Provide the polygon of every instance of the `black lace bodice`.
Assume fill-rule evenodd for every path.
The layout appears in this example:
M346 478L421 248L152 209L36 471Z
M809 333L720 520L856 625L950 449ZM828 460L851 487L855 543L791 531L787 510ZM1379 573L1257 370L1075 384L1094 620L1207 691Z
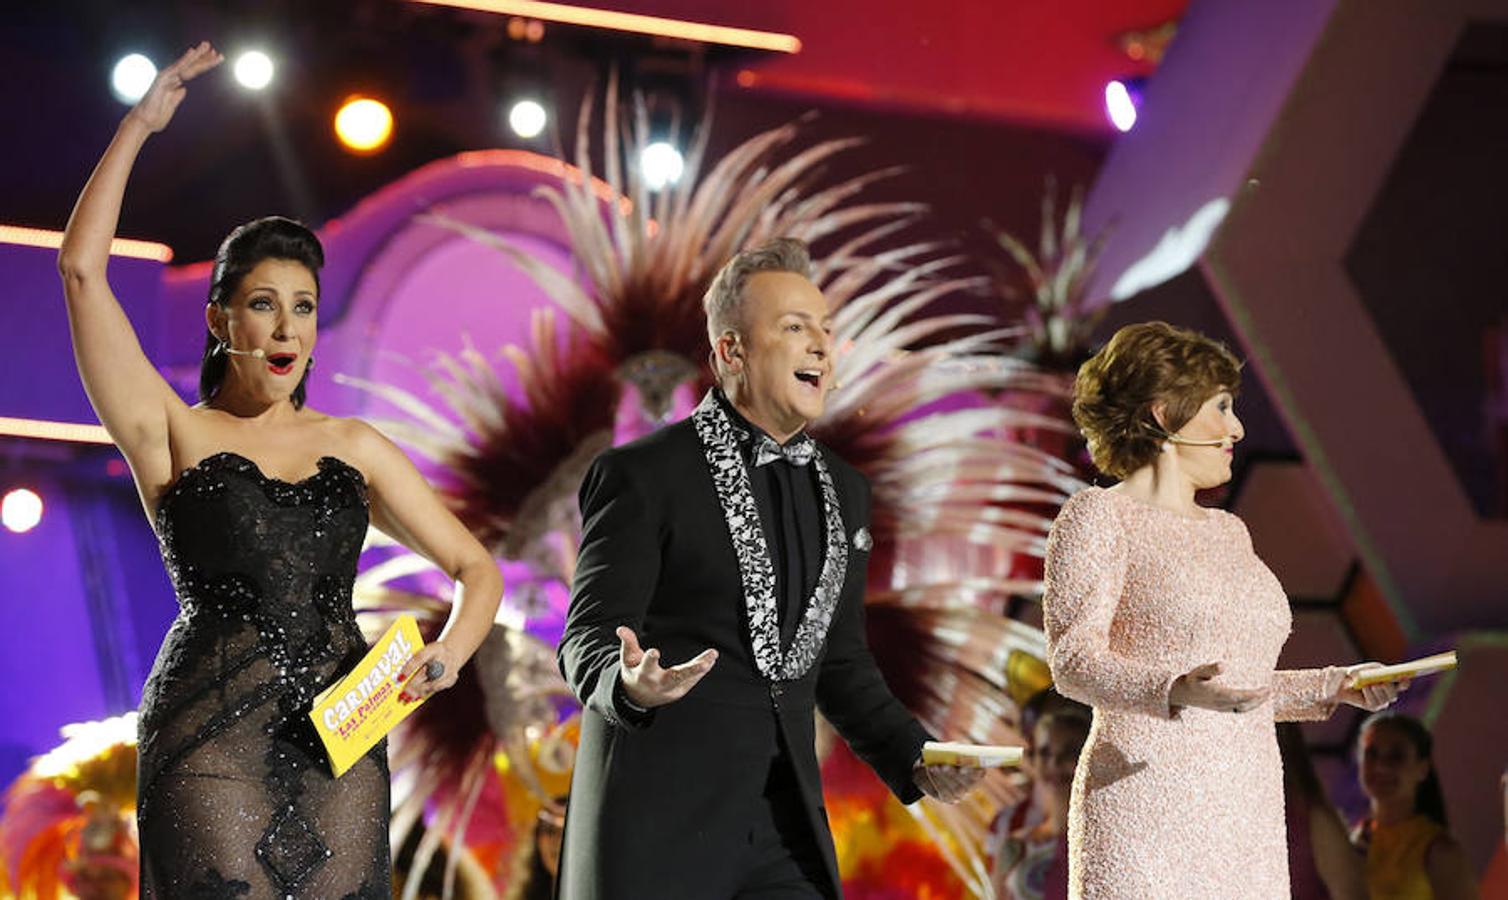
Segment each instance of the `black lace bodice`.
M143 691L139 725L139 804L143 897L389 897L390 871L387 836L389 786L384 744L336 781L307 715L315 695L355 664L366 650L351 607L351 590L368 519L365 481L357 470L333 457L320 459L317 473L294 484L265 476L252 461L234 453L217 453L185 472L159 503L155 524L180 606Z

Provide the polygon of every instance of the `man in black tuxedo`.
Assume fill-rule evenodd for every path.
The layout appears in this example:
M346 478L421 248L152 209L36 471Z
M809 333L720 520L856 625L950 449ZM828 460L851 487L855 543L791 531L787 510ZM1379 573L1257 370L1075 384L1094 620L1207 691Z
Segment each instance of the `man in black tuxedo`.
M954 801L976 782L978 773L919 764L926 731L890 693L866 646L863 603L869 548L869 488L863 475L804 434L832 386L832 350L826 301L810 279L806 245L784 238L737 256L719 272L706 297L712 362L720 383L688 419L597 457L580 491L584 531L558 663L585 708L566 825L559 894L565 900L720 900L728 898L837 898L841 891L815 754L815 706L904 803L915 802L924 793Z

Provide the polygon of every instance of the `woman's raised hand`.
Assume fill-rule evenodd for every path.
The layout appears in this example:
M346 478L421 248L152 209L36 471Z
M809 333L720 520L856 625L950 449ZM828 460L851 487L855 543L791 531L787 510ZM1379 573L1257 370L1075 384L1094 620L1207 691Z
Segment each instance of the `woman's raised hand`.
M186 93L185 83L223 62L224 57L206 41L201 41L198 45L190 49L174 63L159 72L147 92L127 116L133 117L153 133L161 131L166 127Z

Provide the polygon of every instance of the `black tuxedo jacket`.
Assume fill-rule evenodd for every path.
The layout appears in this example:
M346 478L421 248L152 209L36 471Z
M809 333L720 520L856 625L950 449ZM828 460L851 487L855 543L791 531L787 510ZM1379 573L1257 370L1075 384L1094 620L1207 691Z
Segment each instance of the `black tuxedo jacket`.
M911 770L928 735L887 687L866 646L863 602L868 542L853 536L869 522L869 487L860 472L821 447L834 482L850 546L847 573L822 653L802 679L772 684L755 666L737 557L699 437L689 419L597 457L580 490L583 533L566 627L557 655L561 670L585 709L566 822L559 891L563 900L636 900L668 898L719 900L733 890L731 861L747 840L748 811L758 803L783 735L836 897L841 891L824 807L814 744L814 706L905 803L920 799ZM613 631L622 624L636 630L642 646L660 648L662 665L680 664L711 646L720 654L711 671L684 698L638 717L623 705L617 675L620 643Z

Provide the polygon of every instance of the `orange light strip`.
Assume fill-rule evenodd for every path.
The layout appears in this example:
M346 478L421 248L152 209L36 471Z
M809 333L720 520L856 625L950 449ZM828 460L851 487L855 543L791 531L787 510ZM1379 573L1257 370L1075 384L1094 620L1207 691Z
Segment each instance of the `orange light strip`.
M55 249L61 246L63 233L55 230L0 224L0 243ZM171 261L173 255L171 248L164 244L150 241L115 238L111 240L110 255L152 260L164 263Z
M801 50L801 41L793 35L714 25L667 18L532 0L412 0L422 3L523 17L566 24L651 35L714 44L718 44L794 54Z
M104 426L31 419L0 417L0 437L16 437L82 443L114 445Z

